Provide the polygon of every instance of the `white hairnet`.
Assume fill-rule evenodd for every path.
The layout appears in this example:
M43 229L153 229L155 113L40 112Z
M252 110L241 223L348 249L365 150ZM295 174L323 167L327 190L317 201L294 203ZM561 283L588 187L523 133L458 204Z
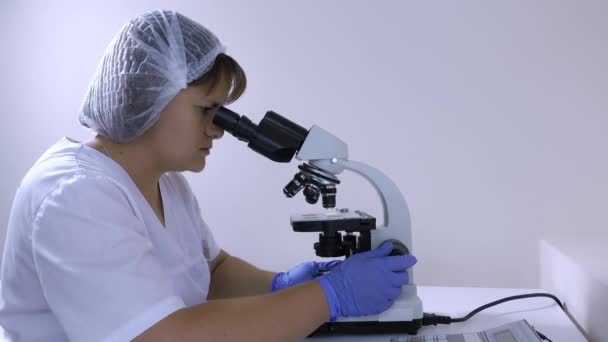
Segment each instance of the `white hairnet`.
M126 142L140 135L156 123L162 110L180 90L185 88L188 83L201 77L211 68L218 54L224 52L225 48L214 34L200 24L174 11L162 11L158 10L146 13L131 20L114 38L106 50L86 93L79 116L80 123L117 142Z

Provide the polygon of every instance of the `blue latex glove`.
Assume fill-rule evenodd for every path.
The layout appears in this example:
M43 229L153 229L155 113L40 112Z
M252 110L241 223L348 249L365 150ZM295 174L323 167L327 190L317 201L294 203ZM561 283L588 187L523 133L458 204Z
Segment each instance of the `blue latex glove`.
M413 255L388 256L392 250L392 243L386 242L375 250L356 254L348 258L329 272L317 278L325 292L330 310L330 320L335 321L338 317L363 316L377 314L387 310L401 294L403 286L410 281L406 270L414 265L417 261Z
M277 273L273 279L272 283L271 292L277 291L314 279L338 265L342 262L340 259L327 262L319 262L311 261L302 263L298 265L286 272Z

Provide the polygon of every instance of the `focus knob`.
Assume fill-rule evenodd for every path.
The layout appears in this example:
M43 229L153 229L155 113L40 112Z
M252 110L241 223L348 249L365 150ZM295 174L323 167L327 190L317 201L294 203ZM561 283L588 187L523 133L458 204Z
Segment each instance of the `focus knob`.
M392 243L393 247L393 248L389 256L402 255L410 254L410 253L407 247L402 243L398 240L394 239L389 239L380 244L381 245L387 242L388 241Z

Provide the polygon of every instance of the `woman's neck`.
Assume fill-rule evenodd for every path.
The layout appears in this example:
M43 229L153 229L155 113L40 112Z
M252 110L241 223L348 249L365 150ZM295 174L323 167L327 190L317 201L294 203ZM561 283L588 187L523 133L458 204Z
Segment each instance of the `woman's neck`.
M137 141L119 144L112 141L107 138L99 135L84 144L91 147L104 154L121 166L127 173L136 185L142 194L148 201L153 208L157 207L160 201L159 184L160 177L164 172L157 167L149 148L146 148L145 144Z

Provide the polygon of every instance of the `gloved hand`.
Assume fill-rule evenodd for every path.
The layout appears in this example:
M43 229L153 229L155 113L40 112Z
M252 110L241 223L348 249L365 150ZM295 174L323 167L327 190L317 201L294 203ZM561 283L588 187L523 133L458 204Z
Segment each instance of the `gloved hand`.
M338 265L342 262L340 259L327 262L319 262L311 261L302 263L298 265L286 272L277 273L273 279L272 283L271 292L275 292L292 286L298 284L314 279Z
M371 251L356 254L348 258L329 272L317 278L321 285L326 295L330 310L330 320L335 321L338 317L363 316L377 314L387 310L401 294L403 286L410 281L406 270L414 265L417 261L413 255L388 256L392 250L392 243L386 242L376 249Z

